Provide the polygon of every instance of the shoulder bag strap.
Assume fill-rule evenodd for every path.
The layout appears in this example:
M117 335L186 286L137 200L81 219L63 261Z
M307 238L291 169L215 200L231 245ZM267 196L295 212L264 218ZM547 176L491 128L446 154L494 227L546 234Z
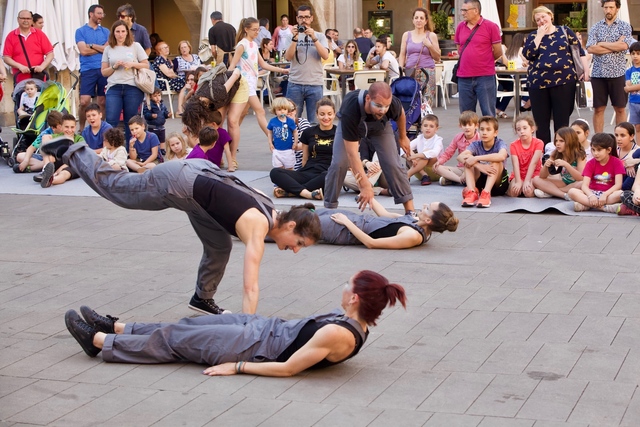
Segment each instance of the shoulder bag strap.
M480 25L481 24L476 24L475 28L473 30L470 35L467 39L465 43L462 47L459 53L459 55L458 62L462 61L461 60L462 55L467 46L471 40L473 36L478 29Z
M24 44L23 38L21 34L18 34L18 37L23 51L29 68L32 69L32 67Z

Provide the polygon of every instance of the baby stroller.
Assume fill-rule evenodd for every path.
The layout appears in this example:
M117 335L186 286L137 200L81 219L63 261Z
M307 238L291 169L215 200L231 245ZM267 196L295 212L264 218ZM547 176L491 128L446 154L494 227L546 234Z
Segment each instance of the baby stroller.
M60 83L53 81L42 82L42 86L40 87L41 93L36 104L34 113L28 119L26 123L19 123L17 120L17 127L12 129L17 135L14 141L13 149L10 156L7 160L7 164L11 167L15 164L17 154L25 151L34 142L37 137L46 127L46 118L50 111L56 110L66 114L68 111L68 95L65 89ZM14 89L14 101L19 102L21 93L18 94ZM21 82L16 89L19 89ZM25 88L23 84L22 90Z
M411 140L416 137L419 132L421 118L428 114L432 114L433 112L427 100L427 85L429 77L426 70L420 69L426 78L424 83L419 82L415 78L406 76L400 77L391 83L392 95L398 98L402 103L406 118L406 124L407 134Z

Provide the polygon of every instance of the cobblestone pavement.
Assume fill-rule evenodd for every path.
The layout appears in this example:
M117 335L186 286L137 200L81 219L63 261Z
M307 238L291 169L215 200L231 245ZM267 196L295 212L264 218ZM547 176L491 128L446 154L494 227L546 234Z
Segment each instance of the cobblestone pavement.
M191 364L147 365L108 364L86 356L64 327L63 312L84 304L127 321L174 321L194 313L186 307L192 293L201 247L184 214L176 211L144 212L124 210L100 198L6 194L0 195L0 216L5 224L0 244L0 426L37 425L72 426L108 424L114 426L389 426L577 426L640 425L640 397L636 391L640 378L640 292L638 287L640 224L636 218L462 212L458 232L434 236L426 246L400 251L317 245L293 255L268 244L261 270L259 314L293 318L337 308L343 283L358 269L372 269L407 287L408 307L387 309L361 353L351 361L335 367L281 379L240 376L212 378L200 374L203 367ZM243 245L236 240L227 271L215 299L234 312L240 311ZM240 145L240 164L246 170L264 170L268 153L252 116L246 122L247 142ZM457 105L438 110L442 120L457 121Z

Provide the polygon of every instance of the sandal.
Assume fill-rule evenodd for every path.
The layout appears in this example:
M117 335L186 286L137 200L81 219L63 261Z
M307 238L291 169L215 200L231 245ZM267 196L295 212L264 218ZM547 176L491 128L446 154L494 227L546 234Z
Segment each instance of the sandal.
M317 200L323 200L323 191L321 188L312 192L311 195L312 199Z
M503 119L507 119L509 118L507 114L503 111L501 111L497 113L497 117Z

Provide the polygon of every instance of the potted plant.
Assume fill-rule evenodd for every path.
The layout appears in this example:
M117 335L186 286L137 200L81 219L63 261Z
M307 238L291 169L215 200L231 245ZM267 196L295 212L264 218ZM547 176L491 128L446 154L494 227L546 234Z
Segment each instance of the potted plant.
M435 31L440 39L449 39L450 35L449 30L449 24L448 13L442 10L438 10L431 14L435 29Z
M575 32L582 31L586 29L587 8L585 7L578 11L579 5L576 3L574 3L573 8L573 12L571 12L570 16L565 18L563 24L570 28Z

